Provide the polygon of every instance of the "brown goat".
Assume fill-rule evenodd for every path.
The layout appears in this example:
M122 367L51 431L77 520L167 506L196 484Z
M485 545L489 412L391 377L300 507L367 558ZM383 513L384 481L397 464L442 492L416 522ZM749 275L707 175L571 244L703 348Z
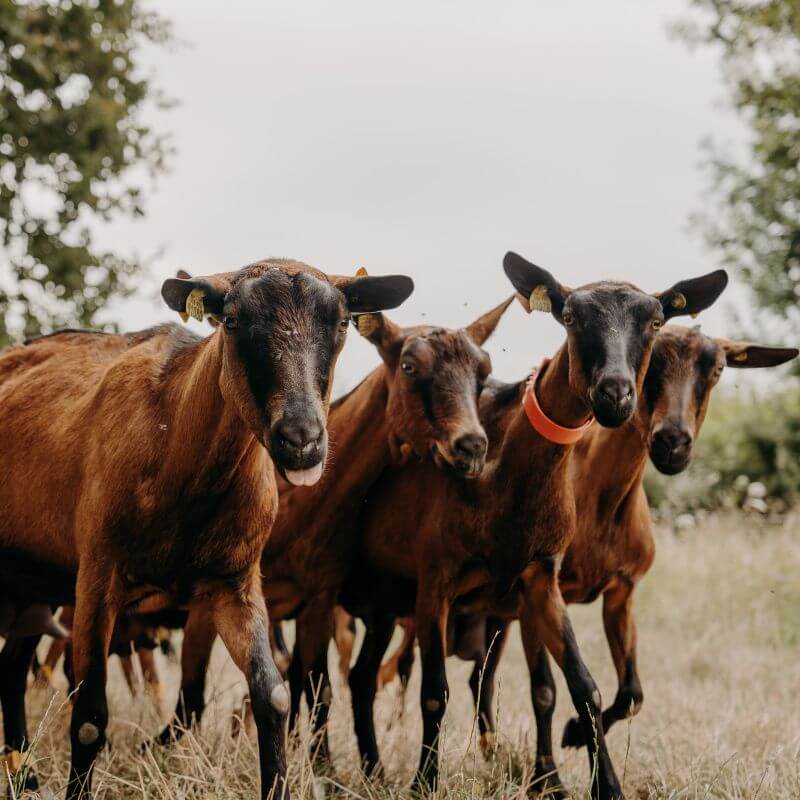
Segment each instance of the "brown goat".
M34 602L60 604L74 600L73 663L77 692L71 722L72 759L67 790L69 800L89 796L93 763L104 742L108 716L105 693L107 653L116 618L122 610L151 611L169 607L204 608L249 684L258 731L262 798L285 788L283 724L290 700L269 652L266 611L261 591L260 561L277 509L276 468L293 483L307 484L320 476L327 452L326 416L333 369L345 338L350 314L398 306L411 292L414 284L404 276L333 278L300 262L272 260L204 278L166 280L161 290L168 307L182 314L211 315L221 324L209 338L201 339L172 324L125 336L67 331L6 350L0 357L0 435L4 443L5 479L0 486L0 575L4 593L21 608ZM21 645L18 660L2 663L16 677L7 684L23 687L31 656Z
M310 709L316 705L316 731L325 728L330 697L327 655L340 588L352 565L355 543L353 522L369 488L392 461L432 455L439 467L470 478L482 470L488 441L478 420L477 403L480 387L491 371L490 359L480 346L496 327L511 298L463 329L453 330L424 326L401 328L381 315L358 318L358 328L377 348L384 362L352 391L332 404L329 422L332 456L330 467L317 486L303 491L281 484L280 509L261 563L264 593L272 620L296 618L298 635L290 670L292 723L297 715L303 690ZM205 673L215 634L203 616L191 613L186 626L182 656L183 678L181 695L173 723L161 733L163 743L176 736L202 714Z
M604 732L616 722L638 712L644 699L636 665L636 627L633 614L633 591L652 563L655 551L651 520L642 482L648 456L660 472L673 475L687 467L708 406L709 397L725 365L736 368L763 368L781 364L797 356L798 350L713 339L692 328L669 327L657 338L636 415L628 424L615 431L595 427L576 447L571 471L577 505L580 509L575 535L564 556L559 577L560 590L566 603L590 603L602 594L604 627L620 684L614 701L601 715ZM486 753L494 748L493 694L495 673L503 650L509 617L467 618L455 621L451 652L476 663L469 682L479 711L478 717L482 748ZM524 634L533 623L522 619L523 640L531 674L531 691L538 731L536 769L542 780L536 788L554 797L565 797L555 768L550 726L555 705L555 687L544 650L531 648ZM413 655L413 628L406 623L403 645L382 668L384 683L398 673L405 684ZM565 729L561 746L584 746L585 740L578 718L572 718ZM483 402L502 389L496 385L485 388Z
M365 620L367 632L359 657L350 675L356 731L365 767L374 771L380 765L371 713L379 667L397 616L414 615L420 643L423 672L421 694L424 738L416 783L431 785L438 775L437 739L447 697L445 660L449 614L492 609L504 601L516 603L520 592L539 641L545 645L562 669L585 731L598 745L590 751L594 797L618 798L621 790L605 746L599 693L581 658L558 587L559 564L576 528L576 506L569 474L574 445L550 442L535 429L522 400L532 390L545 416L564 428L578 428L592 415L603 425L616 428L628 421L636 406L658 329L667 317L698 312L715 301L728 281L724 271L677 284L662 295L649 295L628 284L604 282L569 291L550 274L509 252L503 267L518 292L537 308L550 310L567 331L567 341L526 390L526 382L513 385L496 398L484 419L492 450L483 476L469 483L435 471L428 464L410 465L386 475L371 492L361 515L362 560L342 595L344 608Z

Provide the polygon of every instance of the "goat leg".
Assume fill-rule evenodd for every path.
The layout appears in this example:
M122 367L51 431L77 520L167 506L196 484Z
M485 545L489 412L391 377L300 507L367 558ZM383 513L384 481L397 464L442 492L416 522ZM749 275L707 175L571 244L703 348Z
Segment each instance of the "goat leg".
M334 638L339 658L339 670L341 677L344 682L348 680L356 637L355 621L340 605L334 609Z
M250 575L245 577L240 586L220 588L215 594L212 601L214 623L234 662L246 676L258 738L262 800L274 797L288 800L289 793L286 775L284 727L289 710L290 698L282 677L273 659L269 643L269 621L261 587L260 571L257 567Z
M158 736L157 743L164 744L179 740L193 724L199 724L205 707L204 696L206 676L212 649L217 634L211 609L205 604L198 604L191 608L185 625L181 656L182 676L181 689L173 717L169 723Z
M108 714L106 691L107 665L109 645L120 603L114 571L105 567L104 562L99 560L90 565L80 567L76 587L76 600L71 645L72 667L76 689L70 728L72 755L66 796L68 800L88 800L91 796L92 775L96 756L105 743Z
M21 796L26 790L38 791L38 781L34 771L24 764L25 755L30 746L30 740L28 735L25 702L28 672L41 635L22 638L7 638L0 655L0 704L2 711L5 747L0 762L5 762L11 784L9 794L15 796Z
M311 745L312 761L316 758L327 760L330 754L327 727L331 698L331 688L328 670L328 645L334 633L334 598L328 594L321 594L306 606L297 618L295 652L299 657L299 674L303 682L303 686L310 719L313 725L313 735Z
M488 617L483 620L483 633L485 641L480 653L474 659L474 666L469 679L469 683L478 718L481 751L486 758L492 757L496 748L496 732L493 703L494 703L495 678L507 637L509 627L506 621L496 617Z
M419 765L414 784L414 789L421 790L435 787L438 781L439 769L439 738L441 721L444 715L448 696L448 687L445 667L449 605L441 600L440 594L420 582L417 597L417 624L422 666L421 703L423 722L423 739ZM441 603L437 608L436 600Z
M523 587L524 607L522 612L528 624L534 625L538 636L563 672L586 739L592 744L588 749L591 780L591 796L593 800L618 800L623 794L606 746L601 713L601 695L581 656L558 584L558 558L544 557L529 565L523 573Z
M355 730L363 769L369 775L381 774L382 769L374 725L374 704L377 688L377 677L383 656L391 640L394 630L395 620L394 616L374 609L363 619L366 629L365 634L357 660L349 675Z
M603 594L603 619L606 636L618 677L618 689L613 703L602 714L603 730L607 731L616 722L632 717L640 710L643 700L643 694L636 663L636 646L637 636L633 605L633 594L634 586L632 582L620 579ZM562 739L562 747L583 747L586 743L578 718L571 718L566 725Z
M525 655L530 675L530 686L537 733L536 757L533 778L531 784L531 795L541 794L554 800L562 800L568 796L559 777L553 754L552 733L552 719L556 704L556 687L550 667L547 651L542 644L535 626L524 609L520 619L520 628Z
M416 640L416 626L413 618L400 619L399 624L403 631L403 638L400 644L388 659L381 664L377 680L378 691L399 677L401 686L401 694L405 692L409 681L414 660L414 651Z

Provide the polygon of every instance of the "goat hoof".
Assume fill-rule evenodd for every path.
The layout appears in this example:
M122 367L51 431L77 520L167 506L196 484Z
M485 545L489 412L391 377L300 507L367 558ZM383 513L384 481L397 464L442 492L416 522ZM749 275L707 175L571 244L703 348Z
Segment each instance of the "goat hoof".
M181 728L167 725L158 735L148 742L143 743L142 747L143 751L151 747L158 746L167 746L178 741L181 737L183 732Z
M542 798L542 800L568 800L569 794L565 789L552 759L537 759L534 775L528 790L528 798Z
M569 720L565 726L561 744L562 748L579 748L585 745L583 730L581 725L579 719L574 717Z
M497 750L497 741L495 733L492 731L485 731L480 737L479 743L481 751L485 759L489 760L494 756Z
M436 790L438 782L434 776L427 772L425 773L418 772L415 777L411 786L411 797L422 798L427 797Z
M38 792L40 788L38 779L35 773L30 769L28 769L23 780L17 781L17 785L15 789L10 783L8 787L8 800L15 800L19 797L28 792ZM13 774L12 781L15 781Z

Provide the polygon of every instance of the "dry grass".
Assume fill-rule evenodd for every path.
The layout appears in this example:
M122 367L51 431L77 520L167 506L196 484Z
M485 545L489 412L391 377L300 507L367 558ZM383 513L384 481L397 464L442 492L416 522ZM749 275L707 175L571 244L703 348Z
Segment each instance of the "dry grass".
M630 726L620 725L608 735L612 753L629 798L758 798L762 800L796 800L800 795L800 550L797 518L773 528L751 519L717 520L679 538L662 529L657 562L638 594L641 673L646 697L644 708ZM230 735L230 714L244 696L243 680L218 644L209 683L212 698L202 730L171 749L140 752L140 744L159 729L158 714L152 701L130 699L117 664L112 664L110 681L112 749L101 757L95 777L96 800L220 798L230 800L256 797L258 770L253 737ZM470 666L451 658L448 664L451 698L443 734L444 778L440 795L455 798L521 798L533 737L528 685L519 639L515 631L500 671L497 699L501 758L485 763L477 747L467 680ZM333 769L315 774L306 756L308 741L292 741L289 770L295 797L390 798L406 796L418 754L421 726L418 709L419 672L417 668L402 713L396 687L381 694L377 706L379 737L389 779L380 783L367 783L358 771L346 688L336 683L332 723ZM30 693L32 731L38 729L34 762L45 787L41 798L62 791L68 758L64 695L37 686ZM616 685L602 632L598 603L588 608L573 608L573 620L585 656L608 701ZM557 751L562 777L574 788L574 797L587 797L588 769L584 753ZM561 676L556 721L557 736L572 711ZM177 692L178 668L166 663L171 707Z

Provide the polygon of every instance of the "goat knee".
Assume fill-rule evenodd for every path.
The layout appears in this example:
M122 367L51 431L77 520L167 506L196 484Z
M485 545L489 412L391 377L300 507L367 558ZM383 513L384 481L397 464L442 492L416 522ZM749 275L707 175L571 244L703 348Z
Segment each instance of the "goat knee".
M447 696L447 685L445 680L438 680L436 681L423 682L421 696L423 714L427 717L436 718L440 719L444 714Z
M555 690L548 685L541 685L535 687L533 691L533 701L535 709L541 713L549 713L554 709L555 703Z
M282 716L288 714L290 706L290 695L285 683L282 682L275 685L271 690L269 696L269 700L270 704L275 711Z
M89 710L76 707L73 712L73 720L71 726L71 735L73 750L77 749L87 758L93 758L105 744L108 716L105 709Z

